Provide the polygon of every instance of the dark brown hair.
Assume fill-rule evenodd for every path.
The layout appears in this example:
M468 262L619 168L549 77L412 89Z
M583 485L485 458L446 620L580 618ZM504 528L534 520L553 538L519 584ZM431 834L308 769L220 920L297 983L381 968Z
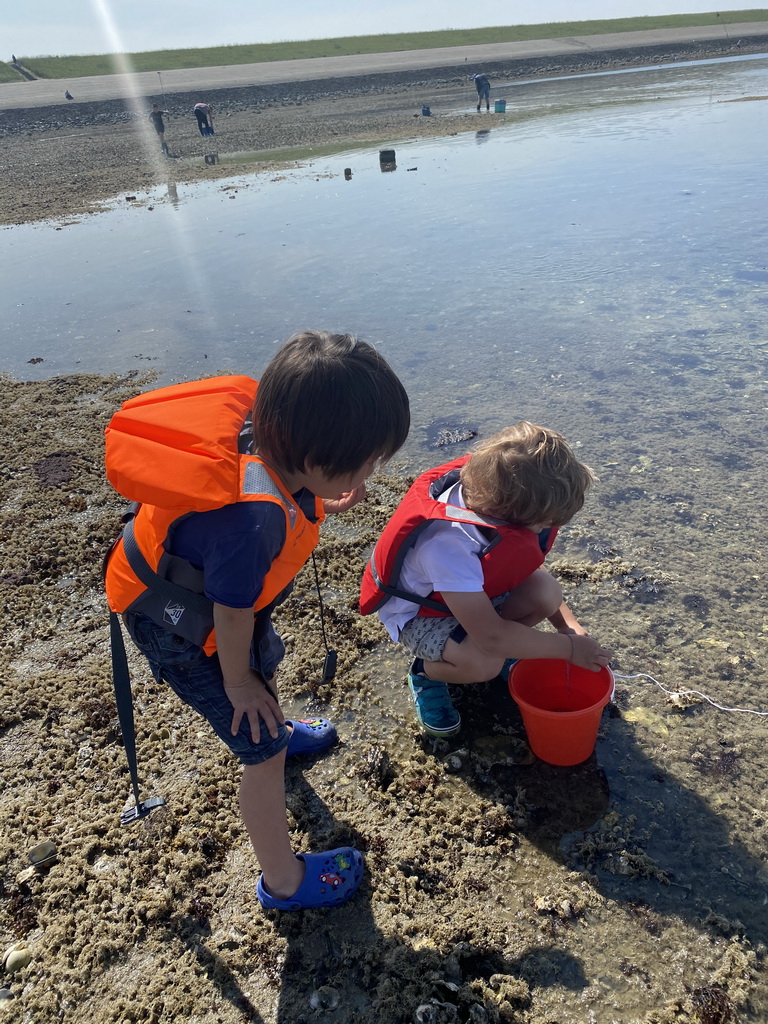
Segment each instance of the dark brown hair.
M344 475L358 470L371 458L388 459L401 447L407 436L410 424L409 401L403 386L386 361L372 346L350 335L316 331L305 331L291 337L278 351L261 376L254 409L254 438L259 451L288 472L303 471L307 464L319 468L329 476Z
M474 511L520 525L532 526L537 524L559 526L568 522L583 506L586 491L595 478L591 468L579 462L563 436L556 432L526 421L522 421L476 445L470 459L462 468L460 477L467 506Z

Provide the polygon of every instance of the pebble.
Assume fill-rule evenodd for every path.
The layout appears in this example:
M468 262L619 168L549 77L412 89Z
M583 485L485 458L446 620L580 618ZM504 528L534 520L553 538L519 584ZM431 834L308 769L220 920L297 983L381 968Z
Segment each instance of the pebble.
M334 1010L339 1004L340 998L337 990L329 986L322 986L312 992L309 1002L312 1009L319 1010Z
M7 973L12 973L25 967L32 961L32 952L21 943L17 943L6 951L3 957L3 967Z
M418 1006L414 1014L414 1024L455 1024L458 1020L458 1011L457 1006L452 1003L446 1002L441 1002L433 997L432 1002Z

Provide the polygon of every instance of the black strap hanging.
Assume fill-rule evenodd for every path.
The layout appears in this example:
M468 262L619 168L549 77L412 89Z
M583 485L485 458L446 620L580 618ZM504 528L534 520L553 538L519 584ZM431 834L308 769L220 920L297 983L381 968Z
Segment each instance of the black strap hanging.
M324 608L320 586L319 577L314 550L312 553L312 561L319 604L321 630L326 653L323 665L322 674L322 682L327 682L332 680L335 676L337 665L337 652L329 647L328 640L325 628L324 612Z
M114 688L119 720L136 806L127 809L121 815L121 824L125 825L130 824L148 815L151 810L166 803L162 797L155 797L142 801L140 797L135 740L134 714L129 671L119 615L110 611L110 637Z

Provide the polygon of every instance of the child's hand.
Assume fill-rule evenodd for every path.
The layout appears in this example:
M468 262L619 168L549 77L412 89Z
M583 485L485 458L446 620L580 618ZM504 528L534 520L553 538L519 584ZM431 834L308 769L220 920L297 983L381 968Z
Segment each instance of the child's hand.
M276 739L278 732L278 725L284 723L284 716L277 701L269 692L260 676L252 670L240 684L224 684L225 692L234 709L231 727L231 735L237 735L244 714L248 719L253 743L260 743L260 730L259 717L263 720L271 737Z
M327 515L343 512L352 507L366 497L366 488L364 483L351 491L345 492L334 499L323 499L323 506Z
M599 671L601 667L607 666L613 656L613 650L603 647L589 635L583 634L569 633L573 651L571 662L576 665L594 672Z

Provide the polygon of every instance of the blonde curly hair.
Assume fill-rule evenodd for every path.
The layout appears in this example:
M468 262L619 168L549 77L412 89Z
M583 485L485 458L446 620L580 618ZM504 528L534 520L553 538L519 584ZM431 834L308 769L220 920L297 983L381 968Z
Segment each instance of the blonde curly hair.
M583 507L586 491L596 478L592 470L578 461L572 449L562 435L550 429L522 420L514 425L478 443L461 470L460 478L467 507L476 512L518 525L563 526Z

